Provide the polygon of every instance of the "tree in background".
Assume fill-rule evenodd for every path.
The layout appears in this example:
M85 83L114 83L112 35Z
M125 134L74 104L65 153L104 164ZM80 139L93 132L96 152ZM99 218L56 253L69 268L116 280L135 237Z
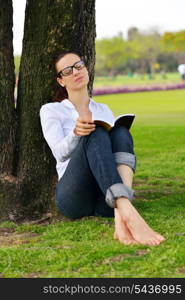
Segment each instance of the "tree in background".
M90 81L89 88L90 92L92 88L95 53L94 41L95 39L95 0L60 0L56 1L50 0L27 0L25 18L23 48L20 66L17 106L16 110L13 109L13 91L14 85L13 56L11 50L7 56L1 51L2 59L9 61L7 68L2 75L8 73L7 78L11 74L9 81L10 83L10 90L5 88L6 83L4 83L1 97L6 93L5 115L0 112L4 127L7 133L4 137L4 142L0 141L5 153L9 152L9 147L8 143L12 125L15 129L15 134L13 133L13 143L11 152L4 161L1 171L3 173L1 177L1 191L3 191L0 196L1 210L0 214L2 219L22 217L28 216L35 217L47 211L52 206L52 197L54 194L54 188L57 180L54 159L42 135L39 116L39 112L41 105L51 101L51 98L55 93L57 86L54 80L53 58L58 54L64 50L78 51L85 57L90 74ZM9 29L10 33L7 38L12 48L12 14L6 13L2 20L2 14L0 14L0 22L6 23L10 19ZM10 0L4 4L4 11L10 6L9 10L12 12ZM5 38L7 29L2 26ZM16 122L12 122L15 112L16 114ZM7 186L11 190L11 194L7 190ZM6 165L10 166L5 168Z
M155 69L154 67L157 62L157 58L161 50L160 43L160 34L156 31L150 31L152 32L144 33L138 33L133 40L130 41L134 54L135 52L135 57L139 62L139 70L137 70L141 73L147 73L150 77L154 72L155 74Z
M128 72L146 73L151 74L157 71L177 71L177 64L185 60L185 31L181 31L176 33L164 33L162 36L156 29L146 32L142 32L136 27L132 27L128 30L127 39L123 39L122 33L115 37L104 39L100 39L96 41L97 62L96 65L96 74L99 75L112 73L113 74L118 74Z
M165 47L165 50L171 52L179 51L180 52L185 52L185 30L181 30L183 31L173 32L166 32L162 37L162 41Z
M136 27L131 27L128 29L127 36L128 41L130 41L134 40L138 38L139 35L140 37L140 33L138 28Z
M160 37L159 33L155 31L147 33L142 33L135 27L131 27L128 31L128 39L126 40L120 35L112 38L106 39L97 40L96 43L97 60L96 69L96 74L106 73L110 73L114 74L131 71L137 71L141 73L146 73L149 69L151 73L154 72L153 66L157 61L157 57L160 52Z
M161 40L163 48L163 51L174 56L176 59L178 64L185 62L185 30L180 30L182 31L172 32L167 32L163 35Z
M97 52L96 58L97 56L96 63L96 74L106 73L110 75L115 75L123 70L125 64L131 56L131 48L129 44L119 35L120 36L113 37L113 38L97 40L96 43L96 54Z

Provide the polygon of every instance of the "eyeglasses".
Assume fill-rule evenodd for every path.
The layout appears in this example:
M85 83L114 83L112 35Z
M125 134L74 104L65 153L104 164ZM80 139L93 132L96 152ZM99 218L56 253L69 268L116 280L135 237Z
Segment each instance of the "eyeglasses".
M85 65L84 61L81 60L75 63L74 64L74 65L66 67L59 72L57 73L57 77L61 77L61 75L64 76L68 76L72 74L73 72L73 68L78 69L76 70L81 70Z

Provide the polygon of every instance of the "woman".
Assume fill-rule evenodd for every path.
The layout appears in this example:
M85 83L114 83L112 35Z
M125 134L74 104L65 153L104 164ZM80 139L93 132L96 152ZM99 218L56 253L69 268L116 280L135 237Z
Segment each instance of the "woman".
M97 103L89 98L87 86L89 81L88 71L81 57L76 52L68 52L60 54L55 62L55 67L57 75L57 81L60 86L60 91L57 97L56 102L43 105L40 111L41 123L44 136L57 162L57 169L59 180L56 190L56 202L58 207L64 215L72 219L76 219L85 216L90 216L115 217L115 227L114 238L126 245L135 244L142 244L154 246L159 244L166 239L161 235L150 228L132 205L133 193L132 184L133 174L135 170L135 157L133 149L133 143L131 135L127 129L123 127L113 127L110 132L106 131L103 127L95 125L93 121L97 115L101 115L101 119L110 122L114 121L114 117L111 110L104 104Z

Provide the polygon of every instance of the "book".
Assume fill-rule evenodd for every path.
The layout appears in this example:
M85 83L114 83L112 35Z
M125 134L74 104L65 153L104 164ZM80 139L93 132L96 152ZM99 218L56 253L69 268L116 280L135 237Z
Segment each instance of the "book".
M120 115L116 117L114 122L115 123L111 124L106 121L105 121L100 118L94 120L94 123L103 127L109 131L112 127L116 125L117 126L121 126L126 127L129 131L131 127L135 117L135 114L123 114L125 115Z

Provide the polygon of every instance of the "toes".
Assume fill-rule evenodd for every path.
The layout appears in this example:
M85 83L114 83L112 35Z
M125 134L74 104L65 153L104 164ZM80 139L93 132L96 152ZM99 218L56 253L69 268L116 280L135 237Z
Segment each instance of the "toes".
M131 245L132 241L131 240L123 239L119 239L119 241L125 245Z
M137 243L135 240L131 239L123 238L119 238L119 241L124 244L127 245L132 245Z
M159 236L160 241L164 241L165 239L166 238L160 235Z
M136 243L136 241L134 239L127 237L119 235L118 235L115 231L113 236L115 240L116 239L120 241L119 242L125 245L137 244Z
M139 244L151 246L157 246L161 243L157 238L153 237L151 238L150 238L142 240L142 239L136 241L139 243Z
M160 244L160 241L154 238L150 240L148 244L151 246L156 246Z
M140 240L139 242L144 245L155 246L157 246L165 240L165 238L159 234L155 232L153 232L155 233L151 236L143 240Z
M155 232L157 238L161 241L165 241L165 237L160 234L157 232Z
M153 246L157 246L163 241L161 240L155 236L153 237L152 238L148 240L148 245Z
M165 240L165 237L164 237L158 233L156 232L155 232L157 239L162 242L163 241Z

